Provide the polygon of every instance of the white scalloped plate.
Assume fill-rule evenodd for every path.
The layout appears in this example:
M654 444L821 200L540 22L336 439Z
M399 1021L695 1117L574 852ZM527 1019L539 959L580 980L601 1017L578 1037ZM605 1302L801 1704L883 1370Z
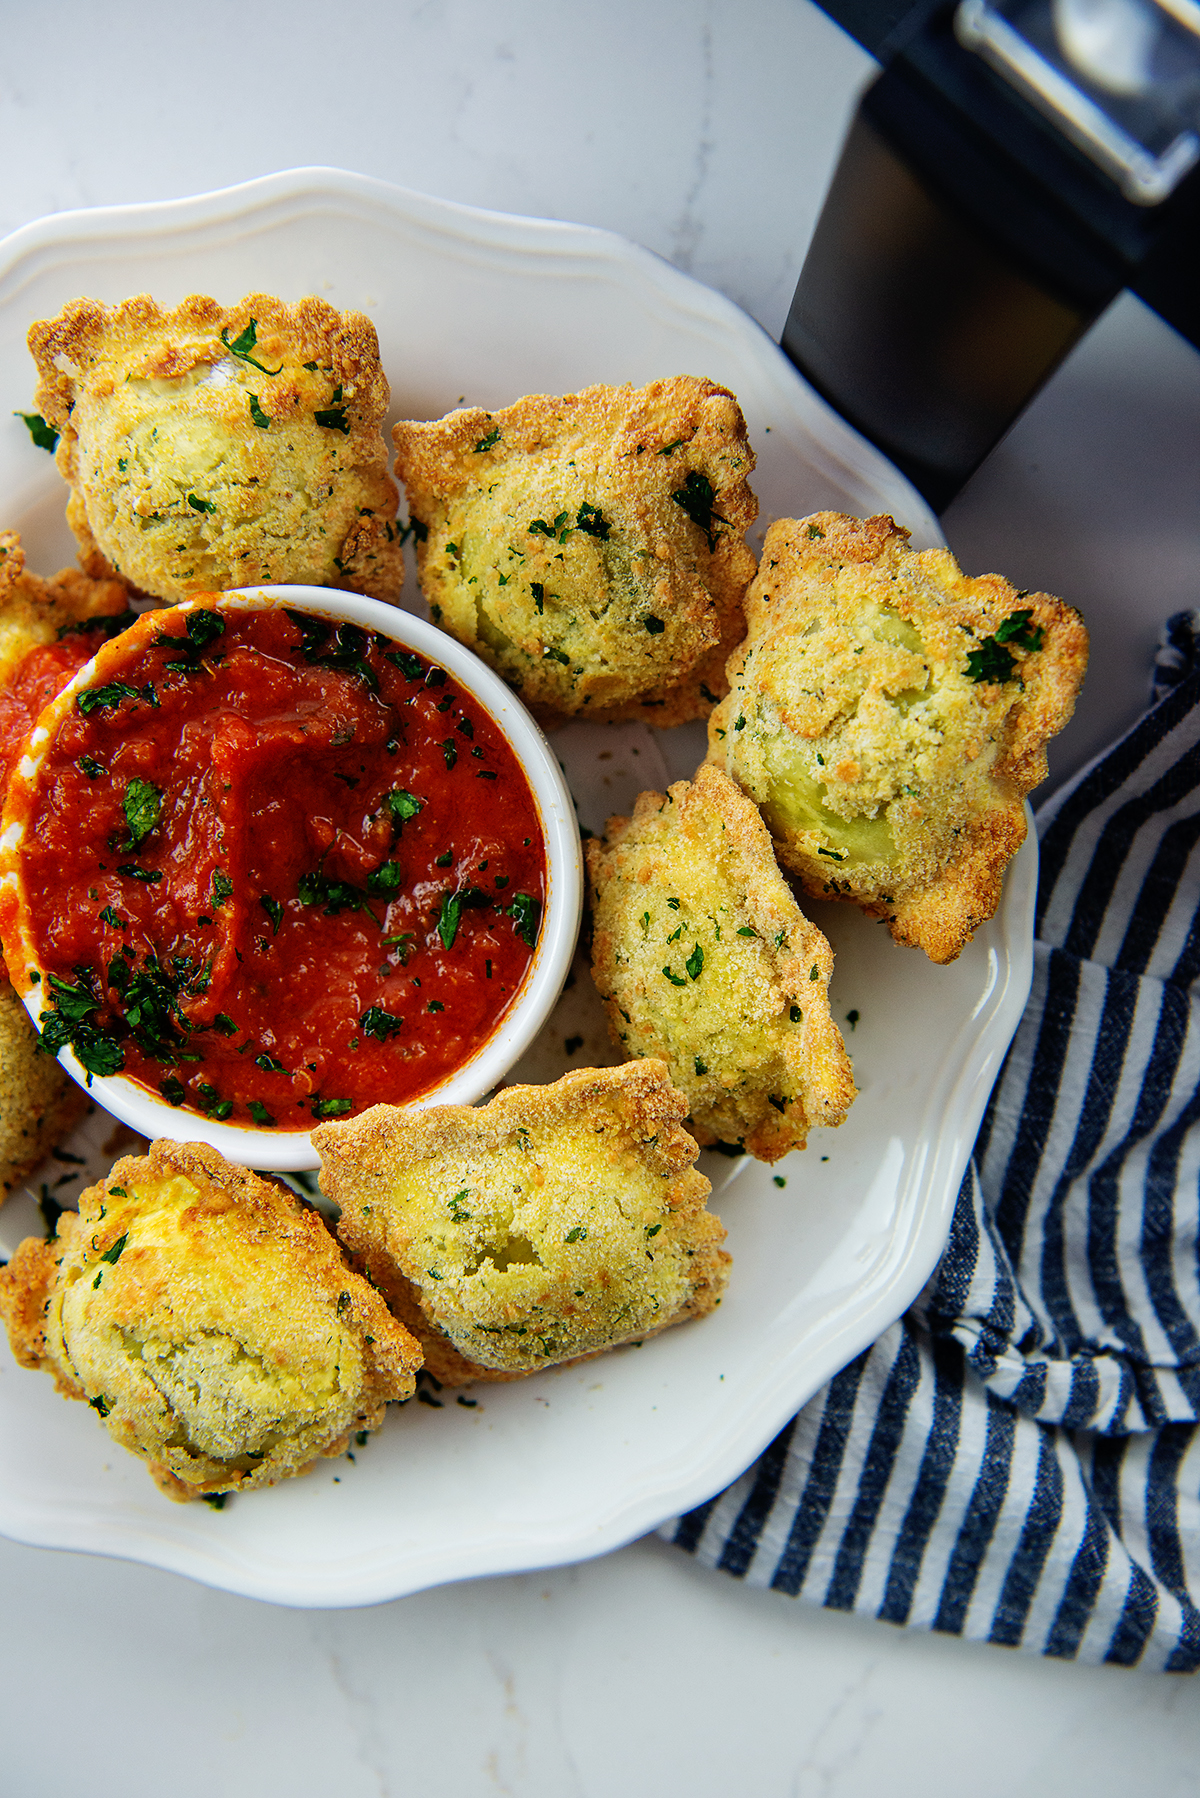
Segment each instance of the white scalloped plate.
M45 1377L24 1372L0 1349L0 1532L27 1543L112 1554L160 1566L236 1592L300 1606L373 1603L452 1579L551 1565L608 1551L705 1498L738 1475L800 1404L905 1309L936 1264L983 1106L1029 991L1036 852L1031 839L1011 868L1001 910L953 966L938 969L848 908L816 907L838 957L831 993L835 1017L859 1016L848 1038L861 1094L846 1124L775 1167L703 1157L735 1259L729 1296L713 1317L584 1366L473 1393L476 1405L409 1403L351 1461L323 1462L305 1478L231 1502L224 1510L169 1504L84 1406L59 1401ZM498 407L521 394L688 372L717 378L739 394L759 461L760 523L821 508L892 512L922 544L940 541L936 522L910 486L817 399L760 329L728 301L620 238L587 228L473 211L334 170L299 170L181 202L55 215L0 244L0 523L22 529L32 567L46 573L72 559L58 476L9 410L31 408L34 375L23 345L27 325L83 292L111 302L145 289L165 303L202 290L229 302L254 289L363 308L376 322L397 416L437 416L460 401ZM702 754L703 732L574 726L555 738L585 824L597 829L643 787L690 774ZM612 1058L583 969L517 1076L550 1079L565 1067ZM31 1198L15 1197L0 1215L0 1252L40 1224ZM89 1159L102 1151L107 1121L93 1117L80 1139Z

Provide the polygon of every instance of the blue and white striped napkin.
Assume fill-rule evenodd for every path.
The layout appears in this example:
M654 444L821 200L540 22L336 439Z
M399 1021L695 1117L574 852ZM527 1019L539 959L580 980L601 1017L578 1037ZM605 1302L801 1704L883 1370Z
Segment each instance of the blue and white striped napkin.
M1038 815L1041 861L1032 995L982 1124L942 1262L910 1311L818 1393L734 1486L661 1532L707 1565L827 1607L1079 1660L1185 1672L1200 1666L1200 1206L1200 1020L1193 995L1200 959L1200 611L1171 618L1160 650L1152 708L1132 731L1052 798Z

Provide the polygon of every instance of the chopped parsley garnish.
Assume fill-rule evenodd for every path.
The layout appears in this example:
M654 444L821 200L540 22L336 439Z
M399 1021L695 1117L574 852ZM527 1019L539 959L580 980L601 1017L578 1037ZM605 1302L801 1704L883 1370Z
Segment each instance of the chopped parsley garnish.
M361 679L373 694L379 691L378 678L366 658L370 643L367 632L353 623L341 623L334 629L327 621L286 607L287 616L300 630L302 639L298 650L310 664L330 668Z
M253 1099L248 1102L247 1108L255 1122L261 1126L273 1126L277 1120L271 1115L262 1101Z
M576 525L577 529L602 541L608 541L611 528L610 522L606 520L601 510L585 501L581 505L577 514Z
M264 1051L254 1058L254 1065L263 1071L284 1073L288 1071L278 1059Z
M387 652L386 658L401 669L409 680L420 680L424 678L425 672L425 666L417 656L404 651L397 651Z
M404 1018L393 1014L378 1006L372 1005L362 1013L359 1022L363 1031L381 1042L385 1042L403 1028Z
M674 985L678 987L682 987L686 986L687 982L684 976L676 975L668 965L663 967L662 972L665 977Z
M146 958L141 969L135 971L122 955L112 958L107 971L108 984L116 993L126 1026L144 1052L157 1061L170 1065L181 1059L194 1058L180 1055L185 1039L178 1025L185 1030L191 1028L179 1007L179 994L189 989L188 964L171 975L154 956ZM198 983L194 977L189 984L194 991Z
M269 895L263 894L260 898L260 905L267 914L272 924L272 935L277 936L283 917L283 907L281 903Z
M136 699L140 696L138 689L125 682L118 680L99 687L85 689L76 696L76 707L82 714L88 715L96 710L116 708L124 699Z
M59 440L59 434L40 414L15 411L13 415L22 419L28 430L32 441L35 446L53 454Z
M539 534L563 544L573 532L573 527L567 523L569 515L565 510L559 513L550 524L541 518L532 520L528 528L530 534Z
M652 635L662 634L666 628L664 621L656 616L648 615L643 620L645 630Z
M695 1073L698 1077L702 1077L706 1075L708 1071L707 1064L698 1056L694 1056L694 1069Z
M129 848L136 851L144 839L157 824L161 813L163 795L161 790L151 783L134 777L126 785L123 801L123 810L129 832Z
M994 635L982 639L978 647L968 653L966 673L973 683L988 682L1003 684L1012 678L1016 670L1016 660L1009 650L1001 646Z
M214 1018L213 1027L222 1035L230 1037L238 1033L239 1028L229 1015L222 1012Z
M273 378L282 372L283 364L279 369L269 370L250 353L257 346L257 333L256 322L252 317L241 333L231 341L228 336L228 327L223 327L220 336L222 344L232 355L246 362Z
M497 426L474 444L474 453L484 453L494 448L501 438L501 429Z
M447 950L453 946L464 907L486 906L491 903L489 897L478 888L469 887L452 894L448 892L443 894L435 921L439 936Z
M689 471L682 488L673 492L671 497L685 512L692 521L704 531L710 552L715 549L717 536L713 523L723 524L727 523L714 508L716 495L713 486L706 476L696 471Z
M793 1023L798 1023L802 1021L803 1015L802 1008L796 1004L791 1004L789 1010L789 1020Z
M89 1086L93 1076L106 1077L117 1073L124 1065L124 1051L114 1037L93 1022L100 1009L100 1000L82 981L75 987L50 974L48 982L50 1003L55 1009L42 1012L39 1018L39 1047L53 1056L69 1045L88 1076Z
M682 439L676 439L661 448L656 452L663 456L670 456L676 448L680 447L688 440Z
M587 1235L587 1231L585 1227L581 1226L576 1226L565 1236L564 1241L569 1244L573 1244L586 1239Z
M839 862L845 860L846 856L842 853L828 848L822 845L818 845L817 849L817 853Z
M342 910L363 910L374 917L367 902L367 895L349 883L331 880L318 871L300 875L297 896L303 905L322 905L324 916L338 916Z
M697 980L702 971L704 962L704 952L701 944L697 942L687 959L685 965L688 974L693 981Z
M98 1395L88 1400L89 1405L96 1410L102 1418L107 1418L112 1408L112 1402L105 1395ZM99 1274L94 1284L99 1285Z
M162 881L163 877L161 871L145 869L136 864L118 864L116 871L120 876L136 880L146 884L156 884Z
M552 646L543 646L543 658L553 660L564 666L570 667L570 658L559 648Z
M807 526L806 535L810 540L820 539L824 539L824 531L812 522Z
M536 608L539 614L544 613L544 599L545 593L544 584L539 582L531 582L531 590L535 603Z
M218 867L213 872L211 884L211 903L218 908L225 900L234 894L234 885L232 880Z
M402 878L401 864L388 860L367 875L366 884L367 892L373 896L389 898L399 890Z
M162 633L155 641L155 647L166 650L179 658L165 663L167 669L189 673L195 672L202 666L204 653L214 641L224 633L226 623L213 608L202 607L185 614L185 628L183 633Z
M188 505L197 511L205 514L214 514L217 510L217 505L190 492L187 496Z
M411 955L414 938L414 932L403 932L398 934L383 937L383 941L386 946L394 948L397 958L402 966L406 966Z
M114 928L124 930L128 922L120 916L111 905L106 904L98 914L101 921L108 924Z
M270 424L270 419L262 407L256 395L252 393L249 396L249 410L253 424L259 428L268 429Z
M529 894L519 892L514 895L512 906L505 908L505 915L512 917L514 921L514 928L519 937L531 948L535 946L540 925L542 908L541 902Z
M336 430L343 434L349 434L351 428L347 418L345 409L341 406L333 406L328 408L315 411L313 415L316 423L322 427Z
M404 821L417 815L426 801L401 788L394 788L386 795L385 800L394 829L398 831Z
M455 767L458 757L457 746L453 738L446 738L441 744L446 768L450 770Z
M171 1106L182 1106L186 1099L186 1091L182 1083L175 1076L169 1076L160 1083L159 1091Z
M1043 627L1030 625L1032 609L1026 608L1012 613L997 628L994 634L994 641L999 644L1010 642L1029 652L1035 652L1041 649L1045 634Z
M208 1083L199 1083L198 1091L205 1114L210 1117L223 1122L231 1115L233 1108L232 1100L222 1099L217 1089Z
M102 765L92 757L87 755L81 755L78 759L78 765L89 780L94 780L104 775L106 771Z

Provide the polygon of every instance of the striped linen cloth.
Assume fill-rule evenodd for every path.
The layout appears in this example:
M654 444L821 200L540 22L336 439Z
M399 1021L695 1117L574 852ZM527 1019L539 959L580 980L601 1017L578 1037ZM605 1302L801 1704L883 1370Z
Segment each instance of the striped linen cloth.
M1041 861L1032 994L978 1135L942 1261L912 1309L817 1394L734 1486L660 1532L705 1564L823 1606L1086 1662L1190 1672L1200 1664L1200 1277L1197 1258L1200 1145L1200 1019L1192 991L1200 965L1200 611L1172 617L1159 652L1153 706L1134 729L1051 799L1038 815Z

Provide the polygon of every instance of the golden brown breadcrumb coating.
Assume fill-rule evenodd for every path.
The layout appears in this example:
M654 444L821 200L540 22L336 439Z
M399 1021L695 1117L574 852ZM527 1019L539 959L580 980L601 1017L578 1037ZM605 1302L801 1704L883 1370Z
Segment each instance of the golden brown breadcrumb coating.
M88 1106L87 1095L50 1055L39 1051L37 1033L20 998L6 977L0 980L0 1205L82 1118Z
M77 569L66 568L49 580L29 572L19 534L0 530L0 737L7 743L26 733L43 705L69 676L69 668L40 667L34 681L19 680L31 651L51 649L62 635L94 619L120 620L127 615L128 591L119 580L93 580ZM86 1110L87 1098L52 1057L39 1052L37 1035L27 1013L0 966L0 1203L73 1127ZM0 755L0 805L7 783Z
M593 977L605 1004L614 1041L626 1056L660 1056L690 1103L689 1126L701 1142L730 1141L768 1163L805 1144L809 1127L841 1124L856 1093L842 1036L830 1016L828 990L834 959L825 937L800 911L778 867L769 836L755 807L722 771L706 763L693 780L639 796L631 818L611 818L605 839L586 843L594 918Z
M116 572L147 593L172 602L197 592L281 581L333 586L394 600L403 583L402 553L394 524L399 494L387 473L382 423L389 399L374 327L362 313L340 313L313 296L292 304L254 293L228 309L198 294L165 312L146 294L110 308L87 298L74 300L54 319L35 322L27 336L39 373L36 405L61 435L55 460L71 488L67 514L89 572Z
M428 530L417 549L421 583L435 622L490 662L547 727L579 714L602 720L639 718L664 727L705 716L725 689L724 661L745 630L740 601L755 564L743 538L758 510L746 480L755 463L735 396L708 380L677 376L642 388L597 386L566 396L531 395L500 411L460 410L435 423L400 423L394 429L398 474L407 487L411 517Z
M637 1339L714 1308L725 1283L729 1258L719 1246L726 1232L705 1206L710 1183L692 1168L698 1145L679 1125L687 1106L661 1062L646 1061L617 1068L577 1070L546 1087L513 1086L482 1107L374 1108L347 1122L322 1125L312 1135L322 1159L321 1188L342 1207L338 1234L423 1343L427 1368L445 1384L512 1378Z
M0 529L0 688L7 687L28 653L34 648L51 645L64 633L92 618L107 617L115 620L128 618L129 596L127 587L116 578L92 578L77 568L64 568L48 580L29 571L19 532Z
M378 1427L387 1402L412 1395L420 1349L364 1279L351 1271L319 1216L278 1186L228 1162L207 1146L156 1141L145 1158L124 1158L80 1199L79 1214L63 1212L54 1242L25 1241L0 1277L0 1308L20 1365L50 1371L60 1392L92 1404L117 1442L143 1459L163 1491L176 1500L264 1486L305 1470L317 1456L342 1453L353 1430Z
M850 901L887 922L895 941L920 947L936 962L951 962L998 905L1004 869L1025 837L1024 796L1047 775L1045 744L1070 718L1087 662L1087 634L1078 612L1050 595L1017 591L998 574L965 577L948 549L913 551L891 518L818 513L805 520L778 520L767 533L759 572L746 597L748 637L729 662L730 694L709 720L709 752L759 803L782 862L814 895Z

